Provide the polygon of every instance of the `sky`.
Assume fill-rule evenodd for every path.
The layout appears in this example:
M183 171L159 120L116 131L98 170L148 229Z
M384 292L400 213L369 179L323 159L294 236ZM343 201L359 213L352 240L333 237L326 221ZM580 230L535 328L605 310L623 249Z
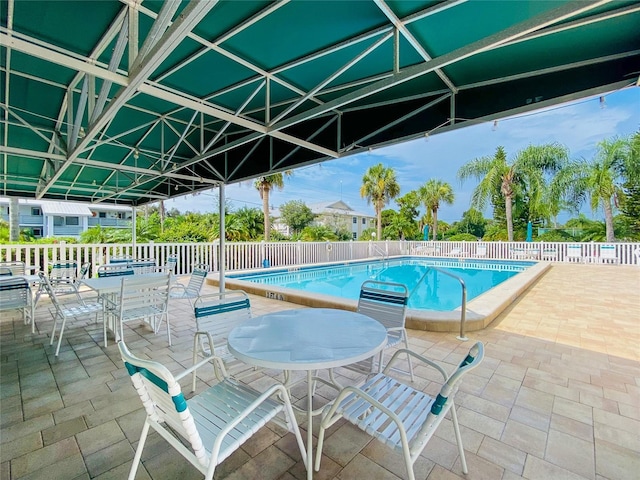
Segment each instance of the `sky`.
M432 178L448 182L453 188L455 199L453 205L441 205L438 215L439 220L451 223L460 219L464 211L469 210L471 196L477 182L472 178L461 184L456 177L459 167L475 158L493 155L499 145L505 147L508 159L513 159L518 152L528 146L556 142L567 146L572 158L592 158L596 150L596 144L603 139L618 136L626 136L640 130L640 87L631 87L604 95L604 103L596 96L518 116L499 119L497 125L488 122L438 134L434 131L427 139L423 138L294 170L292 176L286 177L284 189L270 192L270 205L275 208L290 200L301 200L308 205L319 202L330 202L342 200L357 212L374 216L374 209L359 194L363 175L370 166L380 163L395 170L397 182L401 188L400 196L418 188ZM164 202L167 209L176 208L180 211L217 212L217 189L208 192L180 197ZM251 181L226 186L226 196L232 212L244 206L262 208L261 197ZM586 205L581 211L590 217L601 221L604 217L602 212L591 212ZM563 222L575 215L563 211L558 220ZM394 200L386 208L399 209ZM491 217L491 212L487 209L484 216Z

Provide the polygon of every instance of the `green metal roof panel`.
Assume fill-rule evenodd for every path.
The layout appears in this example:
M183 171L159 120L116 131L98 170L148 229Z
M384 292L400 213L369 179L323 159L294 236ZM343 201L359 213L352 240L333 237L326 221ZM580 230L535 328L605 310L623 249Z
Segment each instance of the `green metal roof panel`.
M142 49L153 30L156 43L129 73L129 45L125 46L116 72L107 71L118 37L128 25L128 3L84 0L48 2L17 1L9 13L6 2L0 3L0 66L9 73L0 76L0 96L10 115L0 117L0 151L7 160L7 173L0 178L2 194L77 199L92 197L110 202L141 203L208 188L217 181L234 182L275 171L352 154L354 150L416 138L448 122L455 102L454 116L472 119L495 118L589 95L596 95L637 81L640 45L640 0L605 3L522 0L473 1L393 0L298 1L286 2L255 1L181 2L169 23L159 26L154 23L165 2L144 0L137 9L138 48ZM83 129L69 129L66 95L72 89L73 114ZM373 51L362 55L375 41L395 32ZM88 98L81 92L86 79L91 79ZM520 40L508 46L495 46L514 37ZM109 84L106 98L99 97L102 86ZM48 151L55 142L63 150ZM95 52L97 62L88 57Z

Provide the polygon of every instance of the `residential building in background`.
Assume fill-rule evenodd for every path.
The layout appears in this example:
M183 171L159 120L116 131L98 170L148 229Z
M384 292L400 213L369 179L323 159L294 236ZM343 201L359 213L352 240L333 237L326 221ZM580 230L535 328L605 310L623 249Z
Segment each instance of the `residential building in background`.
M132 211L131 207L99 204L89 204L47 200L19 199L19 227L21 231L28 230L35 238L56 237L79 237L81 233L94 226L99 225L103 227L131 228ZM9 198L0 197L0 219L9 223Z
M346 231L351 232L352 240L358 240L365 229L375 229L375 216L353 210L351 207L341 200L338 201L314 203L307 205L315 216L312 225L323 225L328 227L334 231ZM275 209L271 211L271 215L275 220L271 227L284 235L289 236L291 233L289 227L282 222L279 209Z

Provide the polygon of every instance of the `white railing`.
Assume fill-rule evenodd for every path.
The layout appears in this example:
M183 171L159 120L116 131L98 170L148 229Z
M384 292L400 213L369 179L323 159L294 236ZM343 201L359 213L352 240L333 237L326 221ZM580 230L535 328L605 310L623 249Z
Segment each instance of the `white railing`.
M338 242L225 242L227 271L289 266L330 262L338 262L380 257L380 251L388 256L409 255L450 258L509 260L536 260L605 263L600 249L605 243L533 242L441 242L390 241L370 242L347 241ZM177 274L189 274L196 263L205 263L214 271L219 270L219 243L151 243L137 244L134 249L133 244L68 244L61 242L49 244L28 244L0 245L0 261L11 261L18 260L47 272L51 264L60 261L75 261L80 265L88 261L92 266L92 272L96 272L98 266L109 263L113 257L128 257L138 259L155 259L158 265L163 265L171 254L178 257ZM614 243L614 260L608 262L626 265L639 264L640 260L634 253L640 248L640 242L630 243Z

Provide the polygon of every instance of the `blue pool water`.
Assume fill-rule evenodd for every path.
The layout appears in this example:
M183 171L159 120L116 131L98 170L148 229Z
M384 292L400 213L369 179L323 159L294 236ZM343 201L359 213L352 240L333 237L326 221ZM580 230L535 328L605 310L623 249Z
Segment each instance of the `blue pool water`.
M533 265L534 262L493 261L487 260L430 259L405 257L397 259L334 265L318 267L298 267L274 271L267 273L257 273L227 276L235 279L358 300L361 283L367 280L374 280L399 283L406 285L410 293L408 308L444 311L453 310L461 305L461 287L459 281L429 267L433 266L444 269L461 278L466 284L468 301L478 296Z

